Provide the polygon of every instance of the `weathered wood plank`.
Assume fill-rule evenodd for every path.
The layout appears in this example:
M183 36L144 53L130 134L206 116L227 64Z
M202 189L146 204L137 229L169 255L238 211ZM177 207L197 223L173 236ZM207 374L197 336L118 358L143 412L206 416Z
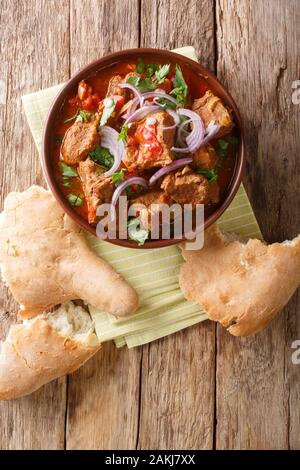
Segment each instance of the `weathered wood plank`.
M171 49L188 45L193 46L196 50L201 63L209 68L213 71L215 66L214 35L214 0L192 0L181 3L175 0L151 0L153 1L142 0L141 5L141 47L156 47L160 48Z
M134 449L136 444L138 419L139 399L139 379L141 350L135 349L129 352L127 348L116 350L115 345L111 343L105 345L96 357L74 375L69 377L68 400L67 437L66 443L68 449ZM72 1L70 14L71 52L71 70L72 74L82 66L106 53L127 48L137 47L139 34L138 25L138 0L93 1Z
M268 242L295 236L299 231L299 191L300 173L298 158L300 149L299 130L300 107L291 103L292 83L299 76L299 55L296 50L300 39L299 23L300 19L299 2L292 0L284 2L278 0L249 2L245 0L235 1L217 0L217 28L218 76L231 90L243 115L246 132L247 161L245 175L245 182L263 232ZM300 368L291 364L291 341L299 336L299 319L295 316L299 308L299 296L295 296L286 311L265 331L253 338L240 340L232 337L223 330L218 328L217 355L217 427L216 440L217 448L246 448L257 449L268 448L279 449L299 446L299 392Z
M208 321L199 325L185 330L148 345L143 351L139 436L138 449L212 449L213 445L215 368L215 334L214 325Z
M57 2L53 0L48 1L34 0L30 2L20 2L12 0L1 3L0 15L1 53L0 70L0 120L1 134L0 147L1 208L5 195L12 190L23 190L33 183L44 184L44 180L36 151L22 110L21 95L67 80L69 67L68 52L68 25L69 9L67 0L60 1L59 13L57 9ZM20 400L0 403L0 449L61 449L64 445L64 425L66 394L64 378L45 387L33 395ZM1 339L5 336L12 319L11 314L17 311L17 307L6 289L1 284L0 301L0 317Z
M140 421L138 447L142 449L192 449L198 448L209 449L213 447L215 368L215 327L213 323L207 322L151 344L143 350ZM143 0L141 11L141 46L165 48L169 49L186 45L194 45L201 62L214 70L214 18L213 1L193 1L182 3L175 1L151 1Z

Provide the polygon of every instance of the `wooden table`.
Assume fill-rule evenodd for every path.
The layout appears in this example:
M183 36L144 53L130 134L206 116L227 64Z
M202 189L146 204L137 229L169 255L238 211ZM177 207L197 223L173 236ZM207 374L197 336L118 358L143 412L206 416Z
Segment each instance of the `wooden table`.
M299 132L300 106L292 104L292 82L299 79L300 5L299 0L188 0L32 0L28 1L4 0L1 4L0 116L1 136L0 171L2 200L10 190L23 190L33 183L45 184L36 151L22 110L21 95L65 81L82 66L110 51L141 46L170 48L193 44L201 62L217 74L232 93L241 109L246 127L247 161L244 181L265 238L270 242L295 236L299 232L300 138ZM119 350L107 342L99 354L75 374L49 384L33 395L20 400L0 403L0 448L5 449L213 449L294 449L300 447L300 367L291 363L292 341L300 338L299 291L285 310L266 331L247 339L235 338L210 321L140 348ZM17 308L6 289L1 285L1 338L5 335Z

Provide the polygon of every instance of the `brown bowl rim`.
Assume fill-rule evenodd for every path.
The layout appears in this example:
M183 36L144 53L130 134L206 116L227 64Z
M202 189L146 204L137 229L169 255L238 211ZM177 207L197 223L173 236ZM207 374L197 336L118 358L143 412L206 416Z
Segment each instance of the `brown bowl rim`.
M213 84L217 88L222 91L223 98L233 111L235 122L238 128L239 134L239 145L234 172L228 192L221 204L217 207L215 211L206 218L204 224L204 229L206 229L219 219L231 203L241 184L244 165L244 128L239 110L233 98L229 92L213 73L199 63L189 58L177 53L162 49L150 48L134 48L115 52L105 55L82 68L69 79L57 95L48 113L44 128L41 152L41 159L43 172L49 188L58 202L66 213L79 225L88 232L96 236L96 228L90 224L73 209L61 193L58 185L54 177L51 161L51 137L53 137L52 129L55 114L59 111L69 91L82 79L93 74L99 69L110 65L115 61L119 61L127 57L145 54L151 54L160 55L171 60L183 62L198 70L198 72L208 78ZM146 242L141 247L131 240L111 239L108 238L104 241L123 247L138 249L147 249L160 248L178 244L184 241L184 238L180 239L156 240Z

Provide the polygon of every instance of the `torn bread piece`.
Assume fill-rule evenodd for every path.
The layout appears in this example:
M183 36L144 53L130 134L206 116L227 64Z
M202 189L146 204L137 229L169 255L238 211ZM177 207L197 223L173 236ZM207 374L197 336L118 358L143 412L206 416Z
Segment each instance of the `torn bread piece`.
M136 291L105 261L98 256L89 248L81 228L74 223L63 211L49 191L37 186L33 186L21 193L16 192L10 193L5 200L3 213L0 222L0 265L3 279L10 289L14 297L21 305L21 316L26 317L31 317L52 307L70 300L80 299L100 309L117 316L123 316L134 312L138 305L138 297Z
M185 261L181 268L179 281L181 290L187 299L198 302L204 309L211 320L217 321L227 328L230 333L236 336L245 336L254 334L263 329L284 307L300 284L300 235L292 241L267 245L256 239L251 239L243 243L231 237L221 233L216 225L204 232L205 244L202 250L196 251L185 250L182 246L182 254Z
M71 302L62 305L52 313L44 313L34 318L12 326L6 339L0 346L0 400L6 400L13 399L30 394L45 384L61 376L74 372L99 350L100 344L94 330L94 325L88 312L80 306L76 306Z

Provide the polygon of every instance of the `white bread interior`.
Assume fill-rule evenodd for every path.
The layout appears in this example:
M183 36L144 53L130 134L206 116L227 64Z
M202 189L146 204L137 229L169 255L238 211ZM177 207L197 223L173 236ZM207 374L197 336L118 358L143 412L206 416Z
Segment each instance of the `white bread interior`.
M54 306L71 300L80 299L100 309L117 316L123 316L134 312L138 305L138 297L136 292L109 264L94 253L87 244L82 230L63 211L49 191L37 186L33 186L23 192L19 193L15 192L11 193L6 197L0 223L0 263L2 278L9 287L17 302L22 306L21 313L24 318L36 315Z
M204 309L211 320L217 321L227 328L230 333L237 336L245 336L254 334L266 327L269 323L284 307L300 284L300 235L293 240L268 245L260 240L254 239L239 241L237 237L224 233L215 225L205 232L205 241L203 249L198 251L189 251L182 247L182 254L185 261L181 267L179 283L185 297L189 300L198 302Z
M32 319L26 319L21 323L11 326L6 340L0 344L0 399L5 400L17 398L32 393L43 385L59 377L75 371L99 350L100 344L96 335L93 322L88 312L80 306L76 306L71 302L67 302L52 313L43 313Z

